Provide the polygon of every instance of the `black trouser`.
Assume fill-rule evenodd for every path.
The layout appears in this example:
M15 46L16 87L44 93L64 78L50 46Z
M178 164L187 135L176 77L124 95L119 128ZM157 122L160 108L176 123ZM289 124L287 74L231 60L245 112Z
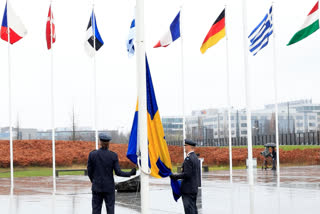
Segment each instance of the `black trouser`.
M184 207L185 214L198 214L197 208L196 205L197 194L182 194L182 199Z
M96 192L92 192L92 214L101 214L101 211L103 200L105 201L107 213L110 214L114 214L115 196L115 192L110 193Z
M275 170L276 168L276 159L272 159L273 167L271 168Z

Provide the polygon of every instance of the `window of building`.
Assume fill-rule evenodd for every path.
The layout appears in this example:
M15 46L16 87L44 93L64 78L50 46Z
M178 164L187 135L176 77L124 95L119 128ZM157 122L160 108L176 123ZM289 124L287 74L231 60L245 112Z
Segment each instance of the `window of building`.
M247 124L245 123L241 123L241 127L247 127Z
M317 118L314 116L309 116L309 120L315 120Z
M297 127L303 127L303 123L297 123L297 125L296 123Z
M247 131L241 131L241 134L247 134Z
M315 127L316 126L315 123L309 123L309 127Z
M241 118L240 116L241 120L246 120L248 118L245 116L241 116Z

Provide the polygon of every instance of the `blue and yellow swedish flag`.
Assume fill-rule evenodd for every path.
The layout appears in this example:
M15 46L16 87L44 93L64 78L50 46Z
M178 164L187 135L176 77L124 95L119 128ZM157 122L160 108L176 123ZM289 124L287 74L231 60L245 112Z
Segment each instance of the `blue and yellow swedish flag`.
M148 140L149 162L149 167L151 171L151 176L158 178L163 178L169 176L172 172L172 167L170 155L168 149L162 124L158 108L154 90L150 71L147 58L146 56L146 76L147 98L147 118ZM127 156L133 163L137 164L137 158L139 154L137 142L138 124L138 105L137 103L135 114L128 147ZM178 181L171 180L171 184L175 200L179 199L180 190L179 186Z

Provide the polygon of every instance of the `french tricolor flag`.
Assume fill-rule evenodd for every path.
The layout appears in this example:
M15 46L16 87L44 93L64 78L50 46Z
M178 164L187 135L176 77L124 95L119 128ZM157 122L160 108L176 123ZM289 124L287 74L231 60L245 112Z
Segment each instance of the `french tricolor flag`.
M10 44L13 44L18 41L22 38L27 34L27 31L25 27L20 19L14 12L10 4L7 3L5 9L1 27L1 39L2 39L8 42L8 25L9 23L10 33Z
M160 40L154 47L154 48L161 47L166 47L180 37L180 10L179 12L171 24L170 27L169 31L165 34L163 36Z

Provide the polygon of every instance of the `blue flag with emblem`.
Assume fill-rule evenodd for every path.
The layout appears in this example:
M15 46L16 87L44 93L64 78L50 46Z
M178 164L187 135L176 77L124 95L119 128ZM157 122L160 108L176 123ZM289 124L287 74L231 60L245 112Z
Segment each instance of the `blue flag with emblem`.
M269 36L271 36L273 32L272 13L272 5L269 10L269 13L267 13L261 22L254 29L248 37L251 43L249 47L250 52L255 56L258 52L266 46L267 46L269 40Z
M154 90L150 71L147 58L146 56L146 76L147 98L147 119L148 141L149 167L151 172L150 175L156 178L162 178L167 177L172 174L172 167L171 160L167 145L163 128L158 108ZM138 124L138 115L139 109L137 104L128 147L127 156L133 163L137 164L139 153L137 142ZM181 195L180 190L180 181L176 181L171 179L171 185L173 193L174 199L177 201Z

